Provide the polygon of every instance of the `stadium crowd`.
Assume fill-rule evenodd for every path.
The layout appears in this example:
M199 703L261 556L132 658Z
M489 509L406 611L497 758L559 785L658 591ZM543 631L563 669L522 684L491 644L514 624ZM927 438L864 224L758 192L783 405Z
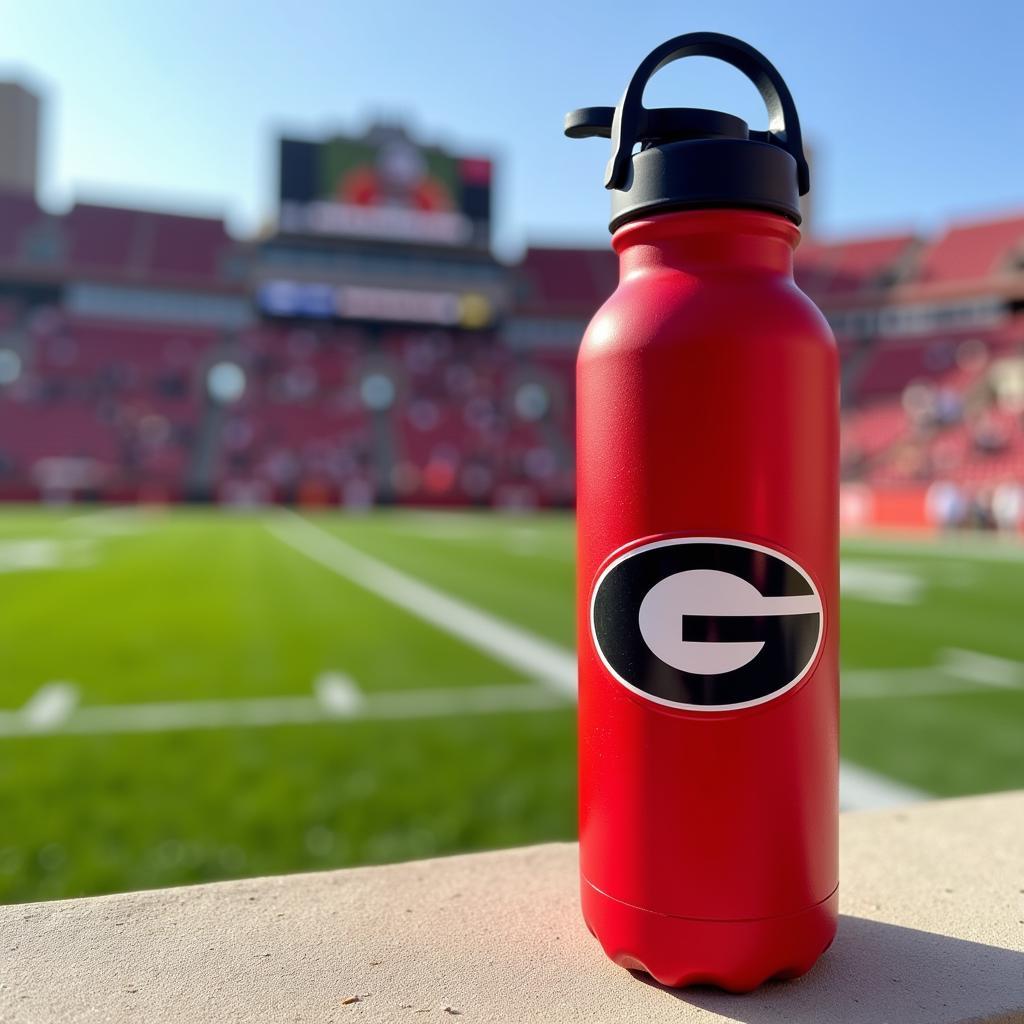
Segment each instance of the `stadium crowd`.
M533 248L507 273L509 308L485 327L268 316L254 302L263 243L234 241L218 220L78 204L65 215L47 214L28 195L0 194L0 496L7 499L208 500L243 502L474 504L524 507L571 504L573 497L573 365L576 343L591 312L615 285L615 260L608 251ZM932 521L1020 528L1024 503L1024 217L953 226L933 240L908 235L829 243L810 238L797 253L797 278L833 323L843 364L843 478L877 490L914 487L924 492Z

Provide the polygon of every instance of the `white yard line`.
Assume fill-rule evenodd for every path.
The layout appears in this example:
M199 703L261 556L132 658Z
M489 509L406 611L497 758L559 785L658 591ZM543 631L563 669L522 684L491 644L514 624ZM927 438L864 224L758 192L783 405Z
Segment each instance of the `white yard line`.
M841 558L862 558L865 554L876 555L900 555L915 557L975 561L986 561L1003 563L1024 561L1024 543L1016 539L996 537L989 535L968 533L959 535L937 535L921 540L894 538L845 536L841 541Z
M365 700L375 719L395 719L431 717L465 714L486 714L516 711L547 711L567 708L563 697L542 686L525 684L504 685L458 687L434 690L381 692Z
M1005 689L1019 689L1024 683L1024 664L1000 657L961 649L954 648L942 650L942 668L947 674L982 685Z
M924 581L917 574L903 570L898 570L879 562L843 559L840 570L840 592L844 595L873 602L897 605L913 605L918 603L924 588Z
M50 693L45 702L53 707L52 686L43 689L21 711L0 713L0 738L47 734L109 734L316 724L341 720L390 720L548 710L567 707L564 700L543 687L526 684L446 688L362 694L349 679L336 673L325 673L314 682L315 695L88 706L76 709L63 705L63 715L28 715L30 708L42 706L41 694Z
M256 727L314 723L338 717L326 711L320 701L312 696L283 697L141 703L137 704L87 706L79 709L58 731L71 734L99 734L157 732L230 727Z
M303 696L167 702L89 706L76 710L79 690L69 682L44 685L20 711L0 712L0 736L25 734L34 731L59 731L73 713L76 729L86 723L88 731L102 731L105 723L114 731L156 731L206 727L286 724L323 721L334 718L395 718L523 709L546 709L561 706L548 689L526 684L500 684L362 693L347 676L328 671L314 681L314 698ZM961 681L943 676L936 667L883 670L847 670L841 673L845 686L843 700L901 698L978 692L978 685L964 686Z
M909 698L977 693L981 684L945 672L939 667L903 668L887 670L855 670L841 671L841 699L846 700L865 700Z
M325 712L335 716L351 715L359 711L364 702L362 695L352 680L336 672L326 672L317 678L313 685L316 697Z
M519 684L362 694L348 677L328 672L316 679L313 696L299 696L76 707L77 691L69 683L48 683L22 710L0 713L0 737L48 734L102 734L319 723L342 720L387 720L556 709L576 694L576 659L572 652L472 606L362 552L295 513L287 513L267 527L280 541L325 567L544 685ZM924 793L845 762L840 767L840 801L844 808L893 806L928 798ZM967 652L952 652L953 674L992 685L1010 686L1008 663ZM937 670L912 670L926 682ZM877 695L864 691L857 696Z
M540 685L512 684L382 692L363 695L349 678L333 672L321 675L314 683L315 695L89 706L76 708L77 689L69 683L52 683L42 688L20 711L0 713L0 738L51 735L99 735L151 733L228 728L244 728L318 724L343 720L379 721L558 710L567 707L563 697ZM844 761L840 766L840 804L845 810L895 806L926 799L928 795Z
M840 675L845 685L853 682L853 689L843 690L844 699L856 698L875 699L977 692L979 687L993 687L1007 692L1017 690L1024 684L1024 663L959 649L946 649L940 652L939 662L935 667L886 670L847 670ZM845 809L883 808L904 805L928 799L928 794L858 766L843 762L840 767L840 805Z
M51 538L0 539L0 573L52 570L79 569L91 567L95 562L95 540L83 538L67 540Z
M543 683L564 697L574 698L576 693L576 659L572 653L515 625L510 624L429 585L355 548L295 513L285 512L267 527L275 537L312 560L495 659Z
M930 799L931 795L913 787L898 782L857 765L846 762L840 762L839 803L842 810L878 809L908 805Z
M842 700L863 700L888 699L970 693L976 693L978 688L974 684L950 677L936 667L911 667L913 668L840 670L841 685L840 690Z
M576 697L576 660L573 653L466 604L362 552L295 513L288 512L267 528L285 543L342 576L509 665L540 679L562 695ZM926 794L844 762L840 766L841 789L845 792L843 807L860 808L896 805L928 798ZM478 692L476 687L466 693Z
M1024 663L973 651L952 648L941 650L935 666L883 669L850 669L841 671L841 692L843 699L878 699L976 693L981 687L1006 692L1017 692L1024 687Z
M137 506L114 505L86 511L77 511L64 520L64 524L72 527L77 530L101 536L116 536L141 532L150 528L152 522L146 522L160 515L160 511Z
M73 712L78 701L78 690L72 683L58 681L49 683L40 688L19 712L15 713L24 724L26 731L31 732L50 731L61 726Z

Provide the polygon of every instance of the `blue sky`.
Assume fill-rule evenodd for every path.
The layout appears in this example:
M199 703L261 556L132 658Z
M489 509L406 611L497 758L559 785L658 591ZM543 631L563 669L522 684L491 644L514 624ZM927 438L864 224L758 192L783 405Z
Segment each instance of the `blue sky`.
M59 209L75 197L226 215L234 230L251 231L273 214L275 133L362 129L374 114L407 119L423 137L467 151L491 153L499 162L496 235L501 251L511 255L526 241L604 242L608 198L601 185L608 143L562 139L561 116L575 106L615 103L638 60L675 33L701 29L737 34L765 52L788 80L815 152L814 200L817 229L827 236L906 228L927 230L951 219L1024 208L1024 7L1018 2L791 2L607 2L405 0L271 3L266 0L120 1L0 0L0 77L17 77L42 89L47 99L42 199ZM710 106L743 115L759 128L767 121L754 89L729 67L691 59L661 71L646 93L648 105Z

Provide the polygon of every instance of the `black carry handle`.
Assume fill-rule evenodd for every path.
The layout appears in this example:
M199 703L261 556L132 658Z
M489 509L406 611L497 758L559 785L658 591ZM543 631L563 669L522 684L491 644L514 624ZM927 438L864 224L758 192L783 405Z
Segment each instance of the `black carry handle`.
M611 123L612 155L606 171L605 187L609 189L625 188L633 147L666 112L649 110L642 105L643 94L648 81L656 72L668 64L685 57L702 56L722 60L743 73L758 89L769 113L769 127L767 133L751 132L749 137L776 145L789 153L796 160L799 195L809 192L809 169L803 150L799 119L789 90L776 68L757 50L738 39L720 33L696 32L679 36L666 42L651 52L637 68L614 112ZM608 108L589 108L576 114L590 114L565 127L575 137L604 134Z

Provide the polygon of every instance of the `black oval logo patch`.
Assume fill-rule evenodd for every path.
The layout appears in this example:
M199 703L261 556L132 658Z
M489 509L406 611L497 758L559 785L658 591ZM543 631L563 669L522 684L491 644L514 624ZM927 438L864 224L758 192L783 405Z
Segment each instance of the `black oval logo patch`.
M598 577L591 597L591 630L601 660L618 681L641 696L664 705L699 711L732 710L764 703L791 689L806 675L820 647L824 626L823 602L810 576L791 558L757 544L719 538L692 537L658 540L631 550L612 562Z

